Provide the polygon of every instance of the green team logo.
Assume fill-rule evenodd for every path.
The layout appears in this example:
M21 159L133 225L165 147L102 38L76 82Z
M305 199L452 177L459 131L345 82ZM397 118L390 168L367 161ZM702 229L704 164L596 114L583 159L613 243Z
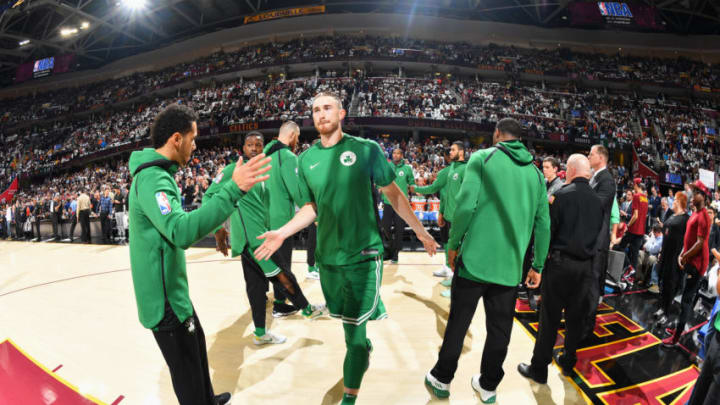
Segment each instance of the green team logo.
M398 174L398 176L402 177L405 176L405 172L404 171L400 171Z
M351 151L347 151L343 153L342 153L340 157L340 162L345 166L352 166L356 161L356 154Z
M459 176L458 172L457 174L456 172L453 176L453 180L457 180Z

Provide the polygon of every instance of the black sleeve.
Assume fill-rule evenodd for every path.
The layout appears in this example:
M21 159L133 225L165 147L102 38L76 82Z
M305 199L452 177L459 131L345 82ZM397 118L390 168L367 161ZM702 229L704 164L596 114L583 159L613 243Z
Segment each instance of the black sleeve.
M556 233L559 228L561 224L561 218L562 208L566 200L565 195L567 193L561 193L555 192L555 198L550 206L550 246L552 246L552 243L555 238Z
M615 184L610 174L606 172L606 175L602 177L602 178L598 185L596 192L598 196L601 200L604 211L605 210L612 207L612 201L616 193L616 189Z

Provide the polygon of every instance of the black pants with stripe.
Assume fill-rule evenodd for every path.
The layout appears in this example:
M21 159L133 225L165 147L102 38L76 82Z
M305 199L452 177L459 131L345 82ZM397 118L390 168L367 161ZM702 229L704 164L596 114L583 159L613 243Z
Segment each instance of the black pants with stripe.
M196 313L183 323L176 322L175 326L169 329L160 331L152 331L169 369L174 390L180 405L215 405L214 394L210 379L205 335Z
M405 224L404 220L401 218L390 204L385 204L384 207L383 217L381 221L381 225L385 234L388 239L388 248L385 254L385 259L397 261L398 259L399 252L402 248L402 241Z
M243 268L243 272L246 284L246 290L252 314L253 322L256 328L264 328L266 324L265 318L266 310L267 293L269 289L269 284L273 283L273 288L276 293L282 291L283 297L289 298L293 305L301 309L307 307L308 302L301 289L294 275L283 268L284 264L275 261L276 255L272 255L273 261L282 269L282 273L286 276L289 282L289 288L283 285L278 275L270 278L266 277L262 270L254 259L251 251L246 247L241 256L241 260Z

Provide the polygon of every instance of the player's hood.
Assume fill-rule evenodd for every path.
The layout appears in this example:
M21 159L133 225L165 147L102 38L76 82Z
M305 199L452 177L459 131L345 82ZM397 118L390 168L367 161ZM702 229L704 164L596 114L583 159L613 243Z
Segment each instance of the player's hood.
M170 160L160 154L154 148L146 148L142 150L133 152L132 153L129 160L129 168L130 172L133 177L143 169L154 166L160 166L173 175L177 172L178 168L177 163Z
M495 146L507 155L507 156L517 164L523 166L527 165L533 162L533 157L524 145L518 140L513 140L499 143Z

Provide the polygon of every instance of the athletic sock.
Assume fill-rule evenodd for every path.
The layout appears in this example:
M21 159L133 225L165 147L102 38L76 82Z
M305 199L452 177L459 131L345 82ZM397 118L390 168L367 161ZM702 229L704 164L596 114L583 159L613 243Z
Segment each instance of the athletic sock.
M264 336L266 332L266 330L264 327L260 328L256 327L255 330L255 336L260 337Z
M285 302L285 300L283 300L275 299L274 302L274 304L284 304Z
M346 393L344 393L343 398L341 405L349 405L354 404L356 403L357 395L350 394Z

